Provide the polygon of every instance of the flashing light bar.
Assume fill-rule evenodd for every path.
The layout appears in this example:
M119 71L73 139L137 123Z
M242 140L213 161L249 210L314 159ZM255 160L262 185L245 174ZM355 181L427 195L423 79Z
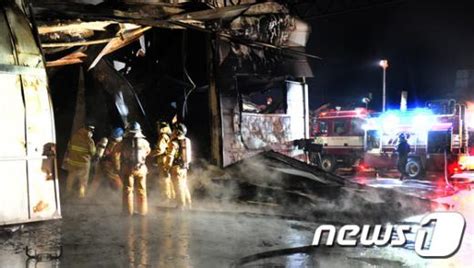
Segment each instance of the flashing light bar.
M423 108L417 108L417 109L406 111L394 110L390 110L379 115L379 117L373 118L369 118L366 124L362 126L363 129L368 130L382 130L385 132L391 132L395 131L401 127L405 127L413 129L415 132L419 133L426 132L433 128L434 125L438 123L436 117L429 109Z

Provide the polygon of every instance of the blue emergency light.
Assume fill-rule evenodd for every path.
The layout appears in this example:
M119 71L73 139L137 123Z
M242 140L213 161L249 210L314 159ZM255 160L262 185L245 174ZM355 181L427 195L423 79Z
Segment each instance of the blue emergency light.
M375 118L375 124L369 121L366 127L368 129L382 129L386 132L391 132L396 130L400 127L405 127L413 129L414 132L420 133L429 131L433 126L436 122L436 118L432 111L426 108L417 108L405 111L395 110L390 110L383 113L379 115L379 117Z

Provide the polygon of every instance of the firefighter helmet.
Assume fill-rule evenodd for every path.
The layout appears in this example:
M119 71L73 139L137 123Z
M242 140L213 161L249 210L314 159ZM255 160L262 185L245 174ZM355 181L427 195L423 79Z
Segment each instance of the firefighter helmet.
M184 135L182 136L186 135L187 131L187 127L182 123L179 123L178 125L177 123L176 130L179 135Z
M132 132L137 132L141 131L141 125L137 122L135 121L131 123L129 127L129 131Z
M168 128L170 127L169 123L168 123L164 121L160 122L157 122L157 123L159 127L159 129Z
M95 130L95 126L91 124L86 124L85 127L88 131L94 132Z
M111 137L114 139L118 139L122 137L124 133L124 131L121 127L117 127L112 130Z
M143 138L146 137L142 134L142 130L141 127L139 123L135 121L130 124L127 129L127 132L126 136L131 137L139 138Z

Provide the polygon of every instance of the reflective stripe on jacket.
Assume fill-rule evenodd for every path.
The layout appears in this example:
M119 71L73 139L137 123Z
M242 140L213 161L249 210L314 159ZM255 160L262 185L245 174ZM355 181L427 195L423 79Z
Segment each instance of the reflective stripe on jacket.
M87 167L90 163L92 157L95 153L96 148L94 142L88 135L88 130L84 128L80 128L73 136L69 144L68 151L68 162L67 160L68 165L75 167Z

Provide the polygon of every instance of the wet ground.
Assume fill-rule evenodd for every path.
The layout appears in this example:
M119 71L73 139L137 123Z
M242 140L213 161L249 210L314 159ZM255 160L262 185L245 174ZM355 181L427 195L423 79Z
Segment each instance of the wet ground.
M203 206L197 205L190 211L181 211L166 207L153 206L148 217L135 216L130 218L121 216L120 209L109 203L103 203L99 205L86 202L75 202L63 206L64 215L62 220L26 225L21 229L12 234L4 234L1 241L0 258L0 267L34 267L34 260L28 265L24 247L28 246L33 250L40 252L54 252L62 246L63 254L59 261L60 267L225 267L242 257L270 249L294 247L308 245L312 239L315 223L286 219L278 216L255 212L255 208L234 207L227 205L227 209L216 211L208 205Z
M350 224L350 217L340 217L338 222L326 217L317 218L313 215L305 216L297 210L307 210L303 207L286 206L274 198L262 197L262 195L275 195L276 185L265 186L265 191L258 192L259 199L249 198L245 201L241 198L197 198L192 210L180 211L154 197L150 192L150 212L148 216L123 217L120 212L120 193L107 190L87 200L62 202L63 219L14 227L0 229L0 267L233 267L428 267L473 267L473 216L474 193L467 187L441 191L440 185L423 180L402 182L393 178L375 178L364 176L365 183L376 188L390 188L407 194L434 198L441 202L450 204L451 208L464 214L467 221L466 233L459 253L447 260L428 260L417 256L413 249L413 236L408 237L409 242L406 247L398 248L387 247L377 248L308 247L312 241L315 229L323 223ZM38 254L43 260L28 259L24 248L28 246L30 255ZM413 215L406 222L415 222L423 215ZM62 256L57 260L49 260L53 255L57 255L62 248ZM322 202L317 199L307 199L311 202ZM346 178L359 181L360 177ZM246 183L244 188L248 191L249 187ZM290 196L297 191L292 189ZM335 209L332 214L339 214ZM268 191L268 186L274 191Z
M120 210L110 204L92 204L85 202L64 205L65 216L62 220L25 225L22 229L10 234L3 234L1 238L0 267L233 267L400 267L424 267L429 264L439 267L468 267L472 263L472 233L465 240L460 252L452 260L431 262L416 256L412 247L400 248L318 248L306 247L311 244L315 228L321 223L292 219L270 214L268 210L264 213L254 207L225 205L225 209L215 210L211 204L198 205L191 211L180 211L166 207L154 206L148 216L127 218L120 215ZM38 262L33 259L28 260L24 249L27 245L31 252L56 254L62 246L62 256L57 260Z

